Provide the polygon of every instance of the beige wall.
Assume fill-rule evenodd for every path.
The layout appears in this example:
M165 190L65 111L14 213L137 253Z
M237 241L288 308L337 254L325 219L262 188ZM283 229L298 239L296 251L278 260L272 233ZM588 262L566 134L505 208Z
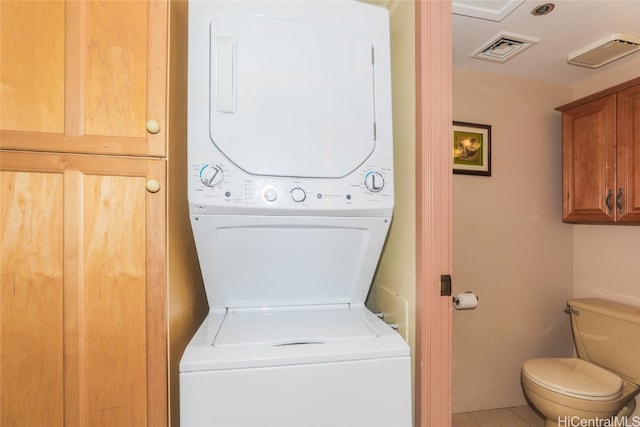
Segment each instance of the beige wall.
M453 106L454 120L492 125L492 177L453 175L453 272L454 294L470 290L476 292L480 300L477 310L453 311L453 411L458 412L525 404L520 381L520 369L524 361L532 357L572 356L572 347L569 320L563 310L572 293L572 226L561 222L561 115L552 109L571 100L571 88L492 74L453 70Z

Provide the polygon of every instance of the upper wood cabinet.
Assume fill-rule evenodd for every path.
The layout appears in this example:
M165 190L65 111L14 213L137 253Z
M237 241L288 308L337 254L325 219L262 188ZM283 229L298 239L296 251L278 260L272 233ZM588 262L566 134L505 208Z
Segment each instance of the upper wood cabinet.
M617 207L617 221L623 223L633 223L640 224L640 81L636 85L617 93L617 194L621 196L620 203Z
M563 130L563 221L571 223L613 223L640 224L640 77L630 81L566 105L556 108L562 112Z
M0 5L0 97L2 104L0 111L0 148L7 149L145 156L165 156L167 64L167 2L163 0L137 1L57 1L39 2L3 0Z

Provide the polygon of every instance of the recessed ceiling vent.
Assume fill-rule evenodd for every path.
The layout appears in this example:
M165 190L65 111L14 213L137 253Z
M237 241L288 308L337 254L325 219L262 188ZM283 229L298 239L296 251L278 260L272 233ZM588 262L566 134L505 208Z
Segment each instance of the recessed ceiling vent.
M589 68L597 68L637 51L640 50L640 38L623 34L614 34L589 46L573 53L568 56L568 63Z
M470 57L494 62L503 63L509 60L537 43L539 39L506 32L502 32L483 45L481 48L471 53Z

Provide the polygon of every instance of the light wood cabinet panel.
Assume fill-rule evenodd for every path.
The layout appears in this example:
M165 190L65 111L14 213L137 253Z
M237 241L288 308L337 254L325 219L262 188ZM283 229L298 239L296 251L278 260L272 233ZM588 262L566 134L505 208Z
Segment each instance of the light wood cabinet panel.
M62 174L4 171L0 171L0 237L1 241L0 284L0 426L63 426L63 222L61 213L63 202L63 181Z
M167 25L168 2L164 0L136 1L86 1L32 2L5 0L0 4L2 52L0 59L0 96L4 100L0 121L0 147L7 149L146 156L164 156L166 139ZM146 124L151 119L160 125L159 133L148 132Z
M165 160L3 152L0 161L2 172L2 342L2 386L0 394L2 425L63 425L68 426L105 425L161 426L167 423L167 339L165 307L166 246L165 237ZM145 189L148 177L161 182L161 190L153 194Z
M146 108L147 43L140 43L147 39L147 3L143 1L127 1L105 2L91 1L86 4L86 19L85 108L85 132L90 135L130 136L145 138Z
M0 111L0 128L27 131L57 133L64 133L64 75L65 35L64 31L65 7L64 2L1 1L0 6L0 97L2 104Z
M145 224L145 177L84 175L81 195L83 212L82 225L82 283L80 323L84 332L81 337L84 353L81 362L87 399L85 425L146 425L146 412L138 408L146 408L146 365L147 345L146 341Z
M47 1L0 0L0 164L2 271L0 291L0 425L95 426L162 426L179 421L178 366L183 350L206 315L208 309L191 230L186 195L187 2L162 0L133 1L91 0ZM160 181L162 190L152 194L144 189L147 176ZM159 132L153 134L145 129L148 119L159 123Z
M640 77L558 108L563 114L563 221L573 223L607 223L640 224Z

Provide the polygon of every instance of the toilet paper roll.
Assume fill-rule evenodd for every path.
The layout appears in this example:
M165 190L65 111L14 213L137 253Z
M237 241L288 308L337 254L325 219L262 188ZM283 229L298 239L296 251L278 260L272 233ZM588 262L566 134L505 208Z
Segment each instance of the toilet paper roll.
M472 291L467 291L467 292L456 295L453 299L454 308L458 310L473 309L477 308L478 302L478 298Z

